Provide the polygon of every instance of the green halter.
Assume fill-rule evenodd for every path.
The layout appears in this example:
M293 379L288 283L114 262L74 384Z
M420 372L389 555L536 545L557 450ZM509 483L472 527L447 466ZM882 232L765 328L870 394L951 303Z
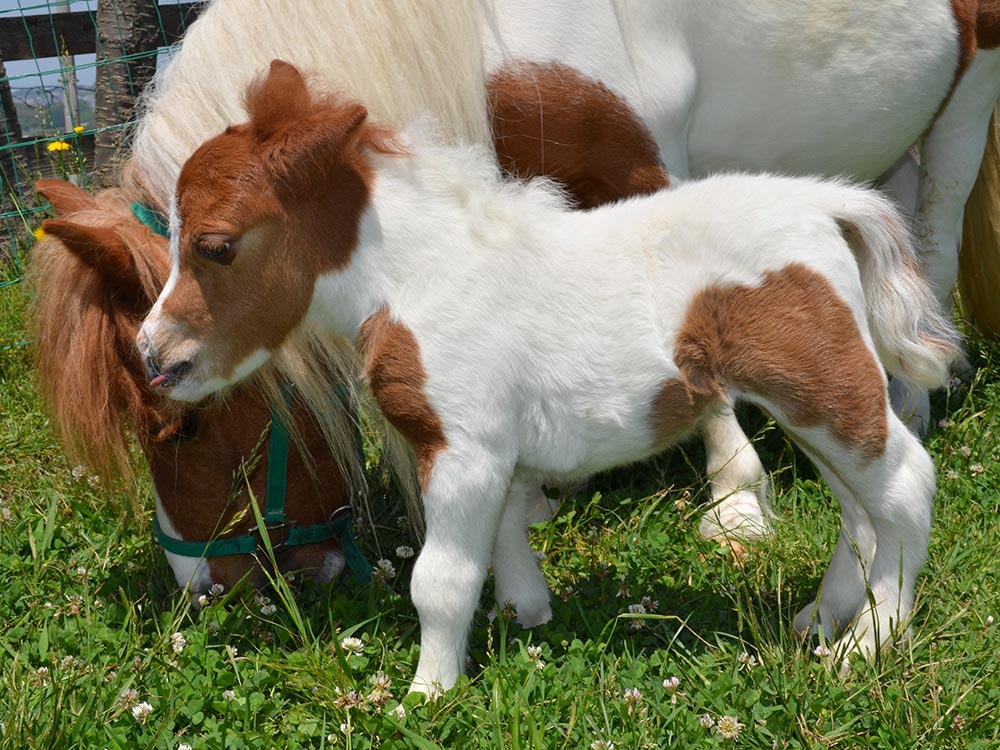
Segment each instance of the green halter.
M344 506L335 511L326 522L305 526L288 521L285 514L287 461L289 450L289 434L277 411L272 409L263 529L256 525L243 535L206 541L188 541L169 536L163 530L156 515L153 520L154 533L157 540L166 551L185 557L204 558L252 554L263 548L263 535L267 534L274 551L287 547L299 546L339 538L348 567L355 576L364 582L371 577L372 568L355 540L351 524L352 515L349 506Z
M301 526L287 520L285 514L287 461L289 450L289 434L277 411L272 408L263 530L257 525L241 536L205 541L188 541L168 536L163 530L157 517L152 518L155 538L166 551L183 557L204 558L252 554L264 548L263 535L267 534L273 550L315 543L338 538L348 567L356 577L363 581L370 580L372 568L355 540L351 524L351 510L347 505L335 511L327 521L319 524ZM148 205L138 202L132 204L131 209L136 218L154 233L166 237L170 235L164 216ZM359 433L355 425L355 438L362 467L364 456ZM346 390L338 386L337 397L346 404ZM286 401L290 395L286 390Z

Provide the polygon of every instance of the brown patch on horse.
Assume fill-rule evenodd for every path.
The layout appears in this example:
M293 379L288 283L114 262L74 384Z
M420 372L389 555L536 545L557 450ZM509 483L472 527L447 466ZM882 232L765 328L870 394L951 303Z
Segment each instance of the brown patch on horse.
M1000 0L979 0L976 21L976 31L979 49L994 49L1000 46Z
M547 176L563 183L581 208L589 208L631 196L652 193L669 186L668 174L659 157L659 150L649 130L624 99L601 83L584 75L572 67L557 63L523 62L510 63L492 74L487 84L494 144L500 165L508 174L520 178Z
M418 464L418 477L422 488L426 489L436 454L447 446L441 422L425 395L426 374L423 368L418 343L410 330L403 324L392 319L390 311L383 307L362 324L357 340L357 346L363 357L364 367L363 373L378 404L386 419L414 446Z
M951 90L953 90L974 57L978 47L977 34L977 0L951 0L951 6L957 29L959 49L958 62Z
M692 387L682 379L667 379L660 387L651 406L649 420L656 446L661 449L675 444L693 430L699 418L712 401L717 400L718 394L706 392Z
M722 393L727 385L764 398L782 412L794 427L825 427L839 441L867 460L877 459L884 450L888 432L885 380L880 364L863 339L851 310L823 276L800 264L791 263L779 271L768 272L759 286L712 286L699 293L691 302L676 343L675 360L692 387L706 394Z

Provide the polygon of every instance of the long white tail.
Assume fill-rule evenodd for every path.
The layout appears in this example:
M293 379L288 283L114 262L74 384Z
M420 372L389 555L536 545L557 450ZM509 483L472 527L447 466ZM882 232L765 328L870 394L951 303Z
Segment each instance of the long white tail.
M831 207L831 213L841 226L859 265L869 322L875 345L883 364L892 375L925 388L939 387L948 383L949 365L961 356L960 335L942 311L921 270L919 258L910 233L902 217L890 200L872 191L850 188Z

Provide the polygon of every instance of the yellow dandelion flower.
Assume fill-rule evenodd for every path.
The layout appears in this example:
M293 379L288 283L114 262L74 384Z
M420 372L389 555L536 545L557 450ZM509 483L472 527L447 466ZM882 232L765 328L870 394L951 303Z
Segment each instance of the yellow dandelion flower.
M36 242L40 242L46 239L47 235L41 226L39 226L33 230L33 235Z
M47 150L50 152L63 151L70 150L71 146L63 140L57 140L52 142L47 145Z
M79 125L73 127L73 132L78 135L83 133L85 129L85 126Z

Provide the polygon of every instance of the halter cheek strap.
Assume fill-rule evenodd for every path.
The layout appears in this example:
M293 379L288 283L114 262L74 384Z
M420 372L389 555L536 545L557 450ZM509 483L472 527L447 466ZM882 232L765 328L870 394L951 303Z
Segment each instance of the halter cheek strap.
M183 557L204 558L251 554L264 549L263 536L267 535L273 550L305 545L338 538L348 567L360 581L370 580L372 568L357 543L351 525L352 513L347 505L335 511L325 523L303 526L287 520L285 514L287 462L289 450L289 433L278 412L272 409L269 443L265 504L262 528L255 526L243 535L206 541L188 541L169 536L163 530L155 514L153 520L154 536L166 551ZM355 440L363 464L360 434L355 425ZM346 401L346 390L337 388L339 398ZM291 394L285 390L286 401Z
M164 216L149 205L137 201L132 203L131 210L137 219L155 234L165 237L169 237L169 233L168 224Z

